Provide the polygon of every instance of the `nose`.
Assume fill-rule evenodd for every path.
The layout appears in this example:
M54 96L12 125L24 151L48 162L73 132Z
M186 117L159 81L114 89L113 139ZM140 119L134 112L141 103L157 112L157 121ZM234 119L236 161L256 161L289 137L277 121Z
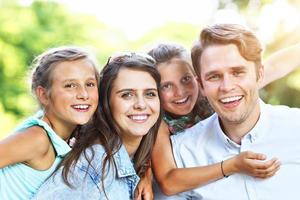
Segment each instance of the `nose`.
M87 100L89 98L89 94L86 88L84 87L78 87L77 94L77 98L80 99Z
M179 97L183 96L184 92L184 86L179 85L179 86L174 87L174 96Z
M220 90L224 92L228 92L232 90L233 88L234 90L234 82L230 76L228 75L224 75L222 81L220 85Z
M143 110L146 108L146 103L143 97L137 97L135 102L134 105L134 109Z

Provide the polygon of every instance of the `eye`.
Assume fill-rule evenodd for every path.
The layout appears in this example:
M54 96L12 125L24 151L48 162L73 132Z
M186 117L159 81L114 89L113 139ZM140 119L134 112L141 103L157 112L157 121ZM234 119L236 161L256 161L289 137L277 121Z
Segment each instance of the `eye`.
M156 97L157 96L157 92L155 91L148 91L145 93L146 97L151 98Z
M96 85L96 83L94 82L88 82L86 85L89 87L95 87Z
M233 74L233 76L238 77L242 75L243 73L244 75L244 71L235 71L231 74Z
M212 81L217 81L222 77L218 74L213 74L209 76L208 75L207 80Z
M169 90L173 88L171 87L173 87L171 83L164 83L166 84L162 84L161 87L162 90Z
M125 92L121 94L121 97L124 99L130 99L133 95L133 93L131 92Z
M190 75L186 75L188 76L184 76L182 79L183 84L184 83L188 83L192 78Z
M76 84L74 83L68 83L63 86L66 88L75 88L76 86Z

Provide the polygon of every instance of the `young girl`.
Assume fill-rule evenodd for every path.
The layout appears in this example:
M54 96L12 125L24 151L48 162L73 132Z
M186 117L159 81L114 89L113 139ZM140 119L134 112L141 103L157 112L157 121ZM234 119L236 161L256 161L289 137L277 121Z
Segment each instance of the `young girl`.
M35 66L32 76L32 90L36 97L43 111L38 113L34 116L27 119L16 129L14 133L0 142L0 199L30 199L44 181L50 176L62 159L70 150L67 142L77 126L87 123L96 110L98 103L98 96L97 83L99 77L94 60L87 52L75 47L63 47L52 49L40 55L35 61Z
M150 56L130 53L111 58L108 62L100 74L99 93L100 97L98 109L93 118L92 122L82 129L80 134L72 150L62 163L62 165L54 175L48 179L38 192L35 199L108 199L115 200L120 199L124 200L129 199L133 199L134 190L139 180L139 177L143 177L149 166L152 150L160 122L160 104L158 92L160 77L155 67L155 62Z
M193 125L199 121L209 116L211 110L205 99L199 94L198 85L195 74L190 63L190 56L184 48L178 45L166 44L161 44L148 53L154 57L157 62L157 67L160 73L162 79L161 84L161 96L162 106L165 111L164 117L164 121L161 125L160 129L153 153L152 160L152 167L157 181L161 189L165 194L170 195L192 189L210 182L225 177L221 170L220 163L203 167L181 169L177 169L173 157L169 137L170 133L175 134ZM246 173L255 177L266 178L272 176L278 169L280 164L275 158L265 162L260 161L266 159L264 155L251 152L244 152L237 156L223 162L225 176L235 172ZM266 73L266 79L264 85L291 71L300 64L293 51L299 47L299 45L277 53L269 60L265 63ZM280 60L288 55L292 60L288 61L289 67L276 72L275 69L286 64ZM160 199L159 195L154 198ZM273 63L276 63L275 68ZM272 76L267 75L272 73Z

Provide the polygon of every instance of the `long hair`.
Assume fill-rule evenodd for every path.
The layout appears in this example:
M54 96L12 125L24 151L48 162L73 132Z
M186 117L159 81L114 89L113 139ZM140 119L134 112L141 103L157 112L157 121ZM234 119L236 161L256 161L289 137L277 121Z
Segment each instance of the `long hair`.
M102 165L102 183L104 182L106 169L110 166L115 166L113 156L122 147L122 139L120 136L120 130L114 121L110 106L110 96L113 84L120 70L124 68L139 70L147 72L152 76L156 83L157 88L159 89L160 80L160 76L155 67L155 61L148 55L143 56L135 53L128 54L109 59L107 63L102 70L100 76L99 89L99 104L97 110L90 123L82 127L81 132L76 139L77 140L72 150L62 163L64 167L63 172L63 177L64 181L67 185L71 186L68 181L68 177L71 167L76 164L82 152L90 165L95 153L92 150L92 157L86 157L85 150L94 144L97 143L101 144L104 148L106 152ZM133 159L135 169L138 175L141 177L145 176L145 172L150 166L150 161L152 149L156 138L161 118L161 112L158 119L158 120L142 139ZM105 193L103 184L102 187Z

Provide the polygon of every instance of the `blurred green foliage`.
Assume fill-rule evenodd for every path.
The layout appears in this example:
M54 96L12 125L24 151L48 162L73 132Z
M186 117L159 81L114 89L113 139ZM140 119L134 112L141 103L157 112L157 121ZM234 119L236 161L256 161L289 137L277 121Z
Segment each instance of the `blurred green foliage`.
M110 50L103 34L117 33L116 31L112 31L103 24L99 23L94 17L83 15L76 15L76 17L70 13L61 5L55 2L37 1L33 2L30 6L22 6L13 1L2 1L0 8L0 20L1 22L0 31L0 119L1 123L0 136L6 134L12 127L18 121L25 116L32 114L33 110L37 108L35 103L30 93L28 77L31 62L33 58L48 48L60 45L64 45L73 44L85 46L91 45L96 46L105 46L108 54ZM101 52L95 49L97 55Z
M31 115L37 108L37 104L32 97L28 81L30 65L33 58L42 52L51 47L70 44L79 45L92 48L98 57L100 64L104 64L108 56L115 51L126 50L144 50L147 46L156 42L167 41L179 42L189 48L197 38L201 28L194 25L183 23L169 23L154 29L147 33L142 37L136 40L130 40L120 31L100 22L93 16L85 15L71 12L66 8L60 4L52 1L34 1L29 5L21 5L15 0L9 1L0 1L0 106L0 138L7 134L21 120L25 117ZM300 107L300 97L299 93L300 87L300 70L286 77L271 84L262 91L264 99L273 104L284 104L297 107ZM295 33L283 34L279 31L278 40L267 47L266 56L278 49L292 44L296 41L300 41L299 34ZM246 12L249 1L234 1L220 0L220 7L226 7L226 2L234 3L240 8L242 12ZM264 4L268 3L269 0L260 1L259 9Z

